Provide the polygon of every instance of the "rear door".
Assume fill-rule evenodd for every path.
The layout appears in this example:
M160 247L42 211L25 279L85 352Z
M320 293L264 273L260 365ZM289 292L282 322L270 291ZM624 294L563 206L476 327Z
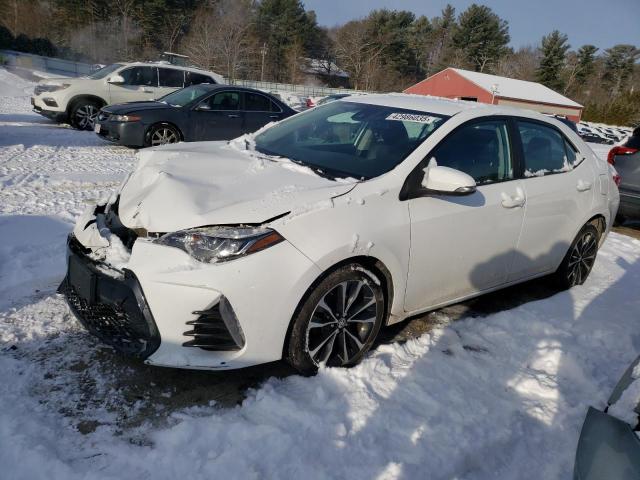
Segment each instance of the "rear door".
M261 128L268 123L278 121L282 118L282 109L274 103L271 99L264 95L252 92L244 92L244 133L251 133Z
M453 168L471 175L477 183L477 192L464 196L442 195L428 195L408 200L411 220L411 253L404 308L410 312L422 310L506 283L509 268L512 262L523 220L525 199L520 180L515 179L513 149L507 120L502 118L469 121L452 132L431 152L417 169L422 170L435 158L437 165Z
M179 69L162 67L158 69L159 85L156 99L168 94L179 89L184 87L184 71Z
M112 104L136 101L151 100L158 97L158 71L157 67L147 66L134 66L118 72L124 79L124 84L109 84L110 102Z
M216 140L227 140L235 138L243 134L243 128L244 114L241 110L241 93L233 90L225 91L214 93L204 100L192 110L191 115L194 134L196 141Z
M595 173L590 165L559 129L547 123L528 119L518 119L516 122L519 135L520 151L523 156L524 172L523 185L526 196L525 217L510 280L515 281L554 270L559 265L592 206L596 180Z

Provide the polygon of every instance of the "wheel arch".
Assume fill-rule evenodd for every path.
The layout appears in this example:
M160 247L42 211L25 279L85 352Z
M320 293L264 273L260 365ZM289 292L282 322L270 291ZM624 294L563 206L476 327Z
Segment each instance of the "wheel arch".
M282 358L286 358L287 350L295 317L298 315L303 305L304 301L317 285L325 279L331 273L344 266L351 264L356 264L369 271L376 276L379 281L383 291L385 306L385 322L383 326L387 325L389 320L394 294L393 278L389 270L383 262L375 257L363 255L359 255L343 259L324 270L311 284L305 291L303 295L300 299L289 321L282 348Z
M585 224L592 224L598 230L599 238L599 246L601 246L604 239L604 234L607 229L607 223L606 219L604 215L599 213L592 216Z
M77 103L83 100L87 100L92 101L98 103L101 108L108 103L102 98L96 95L86 94L80 94L71 98L68 103L66 111L69 116Z
M176 129L180 138L180 141L185 141L185 137L183 132L181 128L174 122L169 121L165 120L158 120L160 121L155 121L147 126L144 133L143 139L145 146L150 146L150 143L148 142L151 131L154 127L163 126L169 126Z

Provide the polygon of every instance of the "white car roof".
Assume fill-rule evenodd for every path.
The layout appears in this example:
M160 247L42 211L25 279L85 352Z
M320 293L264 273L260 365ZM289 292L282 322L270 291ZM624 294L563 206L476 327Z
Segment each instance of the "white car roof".
M213 77L216 82L221 83L225 83L224 78L220 75L214 72L201 69L193 67L189 67L171 64L163 61L164 62L115 62L124 66L153 66L158 67L175 69L184 71L188 71L205 75Z
M499 115L501 114L526 116L543 120L553 123L554 119L531 110L527 110L515 107L505 106L501 105L499 106L475 102L451 99L426 95L422 95L398 93L390 93L388 94L372 94L355 97L348 97L337 101L361 103L406 109L449 116L455 115L463 111L471 110L475 110L484 115L491 114Z

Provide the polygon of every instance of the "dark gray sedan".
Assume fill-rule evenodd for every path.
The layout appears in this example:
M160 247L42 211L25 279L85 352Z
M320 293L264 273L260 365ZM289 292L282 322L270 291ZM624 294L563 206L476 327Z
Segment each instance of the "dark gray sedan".
M623 222L626 218L633 219L640 219L640 127L637 127L629 138L621 145L616 146L611 149L608 155L608 162L614 166L621 178L619 187L620 195L620 204L618 212L618 220Z
M101 110L96 121L94 130L99 136L112 142L131 147L154 146L185 141L229 140L246 133L254 132L268 123L281 120L297 113L278 99L261 91L236 86L200 84L181 89L154 101L134 102L107 106Z
M615 388L604 411L590 407L583 425L576 454L574 473L574 480L640 480L640 397L640 357L638 357L627 370Z

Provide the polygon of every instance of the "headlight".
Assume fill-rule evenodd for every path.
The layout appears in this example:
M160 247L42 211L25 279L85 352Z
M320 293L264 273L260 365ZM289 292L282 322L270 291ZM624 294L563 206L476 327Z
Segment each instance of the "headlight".
M112 115L109 120L111 121L122 122L133 122L140 121L141 117L140 116L132 115Z
M34 95L38 95L45 92L53 92L61 90L68 88L71 84L60 84L56 85L37 85L34 89Z
M215 226L211 227L202 227L165 234L153 242L181 249L199 261L207 263L215 263L230 260L251 254L270 247L284 240L282 236L272 229L261 227L237 227Z

